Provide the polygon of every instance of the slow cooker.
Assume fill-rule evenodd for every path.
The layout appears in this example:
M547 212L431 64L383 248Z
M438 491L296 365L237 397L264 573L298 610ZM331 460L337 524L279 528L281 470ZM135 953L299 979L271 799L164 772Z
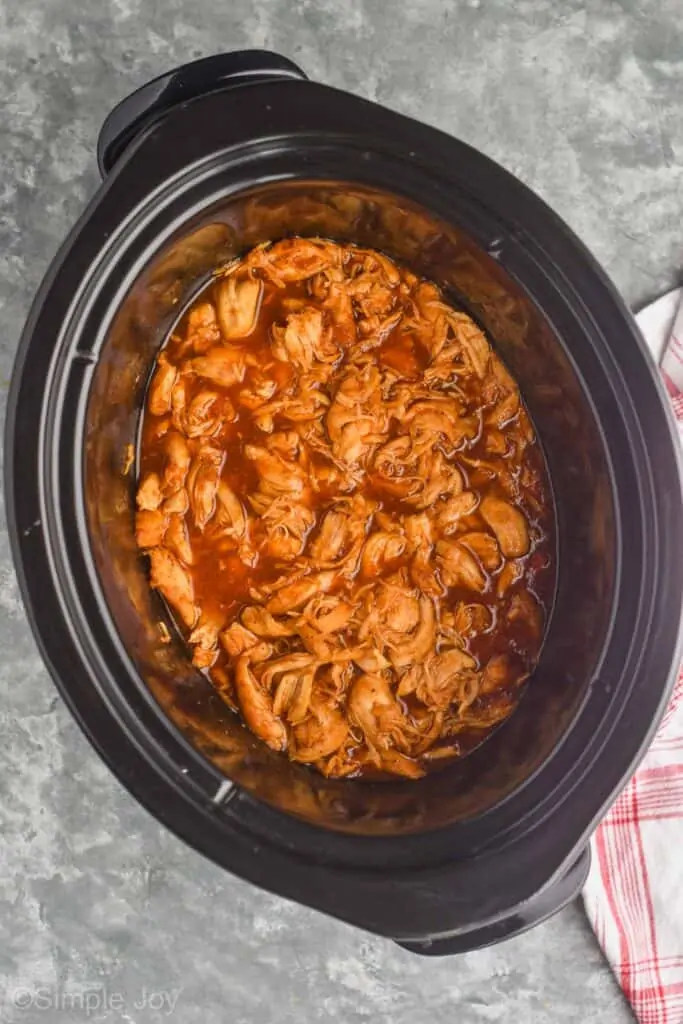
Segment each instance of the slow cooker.
M452 953L495 942L541 921L577 894L588 870L590 833L642 755L667 702L680 654L679 622L683 585L681 476L673 423L658 376L628 311L596 262L560 219L514 177L463 142L371 103L309 80L293 63L272 53L253 51L212 56L162 76L122 102L105 121L97 148L103 184L54 260L40 288L21 339L11 386L7 425L5 482L12 548L27 611L44 659L63 697L103 760L157 819L216 863L259 886L426 953ZM166 610L149 585L133 532L135 478L131 466L145 391L156 349L215 267L259 242L294 234L324 236L379 248L437 283L481 324L518 381L547 457L558 521L558 588L542 657L517 712L469 757L418 782L331 781L268 750L244 728L191 663L180 640L159 641Z

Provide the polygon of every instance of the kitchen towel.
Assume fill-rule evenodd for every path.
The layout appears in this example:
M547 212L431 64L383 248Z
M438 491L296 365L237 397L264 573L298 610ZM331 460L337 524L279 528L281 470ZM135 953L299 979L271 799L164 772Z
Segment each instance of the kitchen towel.
M683 674L681 670L669 706L645 758L596 831L592 841L592 864L583 895L587 914L601 946L640 1024L683 1024ZM637 317L643 335L659 364L679 422L679 431L683 432L683 290L676 290L644 309Z

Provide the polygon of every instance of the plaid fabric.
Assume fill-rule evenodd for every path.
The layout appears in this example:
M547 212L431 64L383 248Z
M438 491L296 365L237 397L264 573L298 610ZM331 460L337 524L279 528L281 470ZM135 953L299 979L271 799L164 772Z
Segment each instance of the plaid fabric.
M669 707L646 757L597 830L592 841L592 866L583 894L586 910L597 938L640 1024L683 1024L683 674L681 670ZM672 397L673 407L683 430L683 393ZM646 337L655 350L655 339Z

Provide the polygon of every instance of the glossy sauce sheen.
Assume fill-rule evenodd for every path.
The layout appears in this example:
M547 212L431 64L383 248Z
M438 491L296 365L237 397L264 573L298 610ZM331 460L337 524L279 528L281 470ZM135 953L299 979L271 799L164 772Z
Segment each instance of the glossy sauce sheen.
M554 528L550 492L542 454L512 380L471 320L449 308L436 288L370 251L295 239L253 252L199 296L165 345L163 359L183 393L184 410L209 391L215 396L205 430L185 440L191 468L206 449L219 461L217 477L227 485L248 518L248 544L240 544L233 529L218 529L215 494L212 517L197 523L190 472L183 482L188 508L181 518L192 561L177 560L191 587L192 604L184 611L157 571L152 580L166 598L200 668L206 669L221 695L269 745L332 776L416 777L468 752L515 708L524 682L537 661L554 587ZM333 673L316 643L300 635L244 637L240 623L245 607L261 609L275 599L277 583L338 571L318 564L312 553L326 513L348 509L350 498L361 511L362 539L350 510L346 538L331 561L344 564L328 589L320 620L340 603L357 608L349 625L322 639L333 656L366 644L376 662L362 666L352 657ZM161 536L170 519L163 511L174 490L164 482L170 436L184 433L179 401L160 398L161 368L153 380L143 423L139 463L140 492L155 473L162 482L161 501L141 499L141 513L164 521L153 545L138 524L139 546L152 553L168 544ZM273 493L252 499L264 485L255 449L270 451L279 443L300 448L283 459L301 467L306 483L288 500L309 510L310 520L299 545L280 558L268 548L273 525L262 517ZM261 283L255 319L245 336L226 339L214 322L229 277ZM330 439L330 418L343 380L351 390L361 375L380 383L366 403L353 404L351 424L337 443ZM192 360L226 346L249 357L239 380L227 385L205 378ZM291 360L282 333L292 324L323 326L322 360L310 354ZM286 655L318 652L311 665L288 675L314 674L307 707L300 680L262 674ZM266 380L283 407L268 422L242 403L243 392ZM426 505L403 481L430 470L435 459L449 481ZM381 526L383 536L395 531L397 552L364 570L363 547ZM426 612L436 620L429 652L408 663L400 652L409 650ZM316 391L327 403L305 421L287 416L288 403ZM356 451L347 437L368 408L382 426ZM462 492L472 496L472 507L447 528L438 525L448 502ZM322 611L308 601L274 615L288 627ZM362 624L383 602L388 607L370 637L359 640ZM407 521L429 527L432 542L407 541ZM441 435L438 424L457 421L468 425L465 437ZM239 663L241 675L256 690L258 708L234 681ZM198 647L191 628L212 623L210 642ZM210 344L197 328L198 313L213 322ZM481 511L490 508L502 517L501 535ZM382 453L395 451L402 455L382 473ZM257 641L270 647L268 657L254 656ZM354 294L337 306L334 288ZM458 667L457 650L474 659ZM332 467L343 480L322 478ZM340 746L328 738L336 727ZM312 423L317 442L307 442ZM501 556L501 543L515 554ZM464 556L471 576L459 567Z

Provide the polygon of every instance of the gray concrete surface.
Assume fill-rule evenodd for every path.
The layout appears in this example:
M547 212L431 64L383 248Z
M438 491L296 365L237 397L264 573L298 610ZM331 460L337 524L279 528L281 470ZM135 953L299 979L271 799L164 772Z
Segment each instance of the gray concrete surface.
M677 277L683 246L683 118L679 95L683 70L683 13L679 0L416 0L400 6L384 0L210 0L188 5L179 0L79 0L0 0L0 375L4 399L18 334L33 292L62 238L98 184L93 154L98 127L114 101L168 66L224 48L272 46L300 62L310 75L377 100L458 135L497 159L540 192L584 238L634 305L666 289ZM452 961L421 961L384 942L259 892L225 875L160 829L100 764L58 700L33 645L16 589L5 532L0 535L0 900L0 1020L11 1022L124 1021L141 1024L172 1018L185 1024L372 1020L376 1024L593 1021L618 1024L631 1018L577 905L518 941Z

